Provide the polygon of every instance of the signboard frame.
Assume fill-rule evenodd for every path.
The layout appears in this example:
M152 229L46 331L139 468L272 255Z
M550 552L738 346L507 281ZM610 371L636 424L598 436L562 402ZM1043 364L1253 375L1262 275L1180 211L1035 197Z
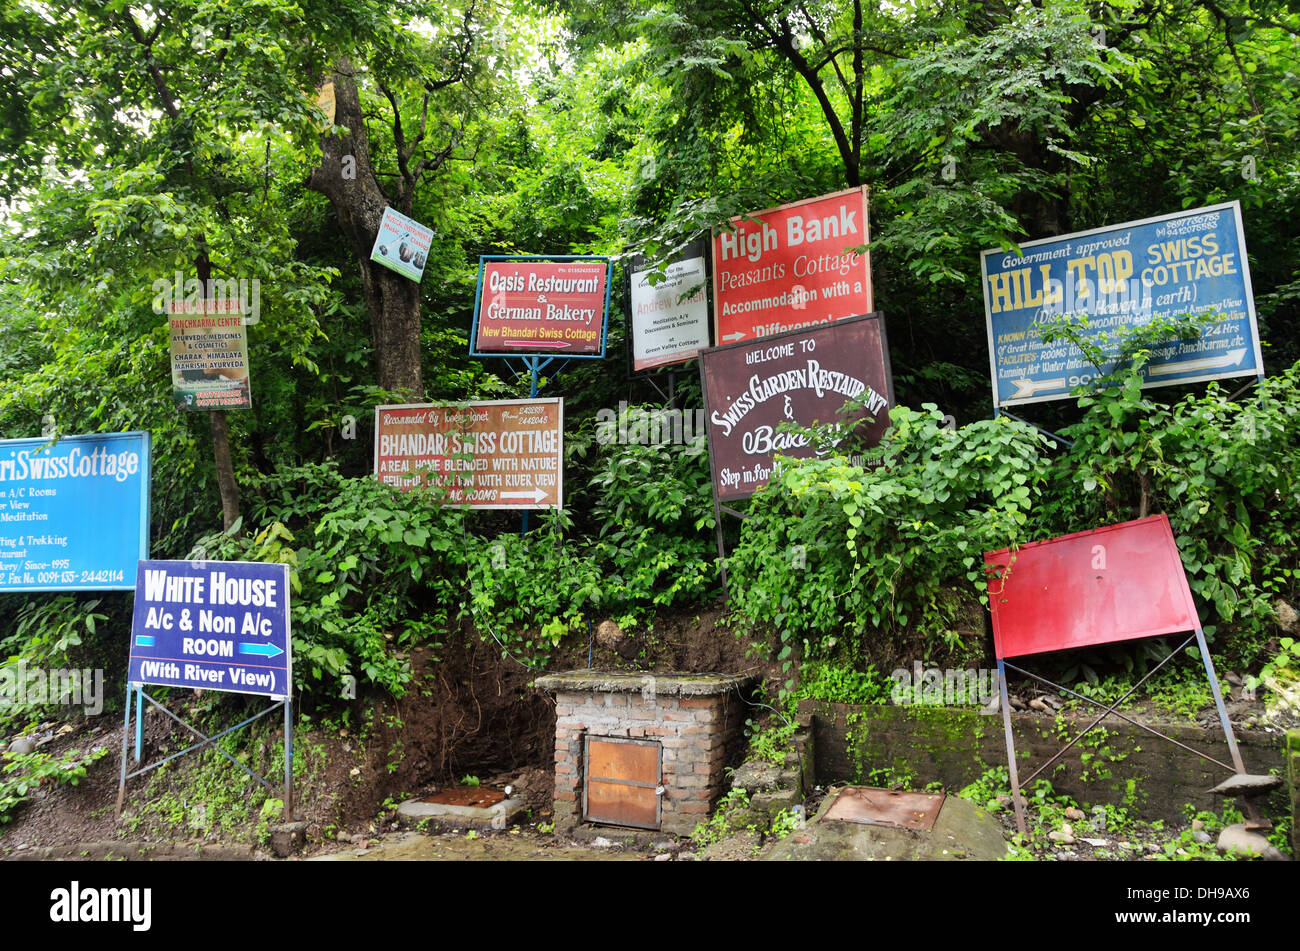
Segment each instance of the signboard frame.
M718 495L718 460L713 437L713 428L711 420L713 409L709 399L709 387L705 367L705 357L718 353L760 345L765 347L779 345L780 341L859 322L874 321L878 327L882 356L882 367L885 378L885 397L888 401L886 413L896 405L886 324L884 312L875 311L868 314L856 315L825 323L806 326L772 335L710 348L701 352L700 367L701 393L704 406L705 426L709 454L712 486L715 502L725 510L725 503L742 501L751 497L762 486L757 486L748 495L729 495L724 499Z
M280 792L283 797L285 821L292 822L294 817L292 685L292 632L290 568L284 563L200 561L152 561L142 558L137 565L136 590L140 588L147 565L182 565L195 572L208 570L209 566L219 565L281 569L284 595L283 611L284 631L285 677L284 694L233 689L206 684L201 688L270 699L272 703L257 713L214 735L207 736L146 691L145 686L176 687L173 683L130 679L136 640L135 621L140 602L133 606L132 628L128 659L128 676L122 735L118 793L115 812L120 816L124 805L127 781L156 769L181 756L208 748L215 750L272 793ZM283 709L284 772L282 785L278 789L266 778L254 771L218 744L217 740L277 710ZM146 702L199 738L199 742L147 765L128 771L128 749L132 730L133 692L135 696L135 761L139 765L143 758L143 725Z
M1237 254L1244 293L1243 305L1251 336L1254 369L1247 370L1233 369L1160 380L1144 379L1143 389L1250 376L1263 380L1264 365L1240 204L1235 200L1228 202L1130 221L1107 225L1085 231L1024 242L1018 246L1022 251L1057 244L1067 244L1105 234L1117 234L1162 222L1214 212L1232 212L1237 241L1232 250ZM1073 386L1067 385L1063 391L1050 394L1003 399L999 398L998 365L993 314L989 291L989 262L992 257L1013 253L1000 248L983 250L980 257L981 285L984 304L992 395L995 414L1003 408L1071 398Z
M523 512L564 509L564 397L534 397L524 399L487 400L458 403L389 404L376 406L373 447L374 478L384 484L379 478L380 415L383 410L434 409L467 409L477 406L495 406L553 404L557 411L556 429L559 435L558 458L556 474L556 501L555 505L527 504L484 504L447 502L446 504L469 511L486 510L518 511Z
M1098 725L1110 713L1144 731L1171 742L1224 769L1245 776L1246 771L1225 706L1206 639L1191 594L1168 515L1162 514L1022 545L1017 548L984 553L989 604L993 624L1000 699L1010 783L1018 830L1022 836L1027 834L1025 807L1020 789L1045 770ZM1178 600L1165 623L1093 641L1060 641L1028 651L1005 652L1004 644L1017 639L1015 634L1001 631L1002 621L995 606L997 596L1005 592L1006 578L1015 576L1014 563L1026 550L1051 552L1063 543L1077 543L1120 533L1144 531L1155 527L1166 563L1163 567L1172 576L1172 595ZM1117 711L1118 706L1195 640L1197 645L1225 735L1232 765L1226 764ZM1166 636L1190 630L1183 622L1190 622L1193 633L1146 674L1119 700L1109 704L1082 695L1009 662L1006 657L1027 657ZM1103 712L1024 780L1020 780L1006 676L1008 669L1050 686L1060 692L1101 708ZM1090 571L1111 570L1099 566L1095 559L1100 554L1102 566L1108 556L1104 546L1093 547ZM1027 592L1024 597L1040 602L1052 599L1046 588ZM1244 804L1253 822L1261 821L1247 799ZM1139 551L1129 551L1129 558L1150 558ZM1011 558L1010 566L999 561L1006 556ZM1002 575L994 574L997 568L1003 568ZM1119 605L1110 605L1118 615ZM1070 566L1076 575L1080 568ZM1036 576L1030 583L1041 583Z
M709 311L712 299L712 274L711 241L700 238L686 243L678 253L664 263L665 268L677 263L698 257L703 260L704 268L703 279L705 299L705 333L710 342L685 359L667 361L638 371L635 366L635 330L633 290L634 276L637 272L637 256L627 268L624 283L628 305L625 313L624 326L627 343L627 375L629 379L651 379L667 373L677 373L694 361L698 361L700 353L716 345L713 335L714 328L712 315Z
M137 534L136 556L130 566L123 565L123 581L119 583L100 583L50 586L50 583L0 588L0 593L67 591L135 591L134 563L149 557L151 511L152 451L152 432L136 430L118 433L86 434L60 437L24 437L0 440L0 450L19 444L30 444L36 449L68 443L97 442L132 439L137 440L141 459L140 470L138 474L139 486L140 519Z
M845 245L845 247L861 247L865 249L860 253L865 271L865 301L854 304L849 313L839 317L811 321L789 328L796 331L809 326L876 312L870 254L869 186L861 186L799 200L732 217L728 223L735 229L743 228L746 222L765 224L764 216L775 215L811 204L858 195L861 200L863 244L859 245ZM728 340L722 329L722 283L719 272L722 261L715 245L725 231L715 228L710 239L710 275L713 293L713 338L715 347L746 340L765 339L773 334L743 334L739 340Z
M609 256L597 255L480 255L474 303L471 319L469 356L479 358L552 358L566 360L590 360L605 359L606 353L610 305L613 282L613 264ZM533 350L522 348L500 351L483 351L478 349L478 338L482 304L488 262L524 262L547 263L580 262L602 262L605 266L605 290L601 323L599 352L589 354L560 353L553 349Z

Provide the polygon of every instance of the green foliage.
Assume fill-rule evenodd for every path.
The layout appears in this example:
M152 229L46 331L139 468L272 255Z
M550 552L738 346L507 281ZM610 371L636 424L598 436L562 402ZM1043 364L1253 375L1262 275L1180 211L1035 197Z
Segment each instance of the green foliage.
M474 545L467 557L468 614L484 636L494 638L503 650L526 664L540 668L567 632L577 629L603 601L601 571L580 544L566 544L557 520L553 519L544 527L527 535L504 534L492 540L483 540Z
M941 639L946 628L935 608L944 586L970 585L984 601L982 552L1010 545L1027 535L1028 515L1042 492L1044 438L1009 418L973 423L955 432L944 428L939 410L929 405L920 412L897 406L891 413L893 425L883 445L886 464L872 471L851 465L843 456L784 463L766 488L755 495L737 547L728 561L734 618L754 634L773 631L775 656L789 666L796 646L803 642L808 660L832 657L836 648L849 657L868 653L913 627L921 637Z
M591 511L600 529L593 545L593 556L609 566L604 595L613 604L666 607L699 602L714 593L718 572L712 556L714 523L707 447L702 437L684 445L671 443L654 444L616 443L605 448L589 484L594 500Z
M99 747L86 754L78 750L69 750L57 759L50 754L37 752L28 754L6 753L0 754L0 810L0 825L11 821L16 810L39 785L64 783L75 786L85 777L89 765L108 754L107 748Z
M1237 637L1226 646L1248 663L1255 656L1260 636L1274 617L1268 596L1293 584L1295 526L1300 523L1300 498L1295 475L1300 459L1300 364L1268 379L1240 402L1229 401L1218 384L1210 383L1204 395L1190 394L1171 407L1154 402L1140 388L1142 371L1153 344L1149 338L1131 354L1131 362L1101 377L1096 388L1079 398L1084 417L1065 432L1075 445L1059 458L1052 474L1054 502L1043 515L1063 532L1163 511L1169 516L1193 593L1213 610L1219 626L1232 622Z

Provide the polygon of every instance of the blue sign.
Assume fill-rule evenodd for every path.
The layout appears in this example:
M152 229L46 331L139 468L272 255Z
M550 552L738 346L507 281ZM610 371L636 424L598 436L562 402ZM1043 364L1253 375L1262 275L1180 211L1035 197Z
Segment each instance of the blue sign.
M147 431L66 437L55 442L44 438L0 440L0 592L79 590L130 590L137 561L148 557L151 436Z
M291 655L288 565L253 562L183 561L140 561L138 567L128 673L129 683L212 689L285 699L291 686Z
M1234 202L1022 244L1022 254L993 250L982 252L982 273L995 407L1066 398L1073 387L1090 383L1099 373L1074 343L1064 340L1044 343L1038 326L1066 315L1086 316L1089 335L1108 334L1103 343L1112 360L1101 368L1109 373L1119 352L1116 332L1164 317L1210 314L1214 320L1192 341L1173 340L1152 349L1143 385L1149 387L1264 374L1239 204Z

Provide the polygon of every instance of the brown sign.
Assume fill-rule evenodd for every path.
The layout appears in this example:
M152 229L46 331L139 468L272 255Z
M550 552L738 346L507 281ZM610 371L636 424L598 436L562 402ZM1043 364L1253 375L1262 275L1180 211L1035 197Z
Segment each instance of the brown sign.
M883 314L874 313L766 337L758 341L713 348L701 352L701 372L715 499L723 501L747 498L770 480L774 455L802 458L816 454L804 435L778 431L783 421L799 425L852 423L837 416L847 400L861 398L866 404L861 416L873 417L858 430L870 446L878 443L887 429L894 398Z
M446 504L492 509L555 509L563 506L563 402L560 398L448 404L393 405L376 407L375 446L376 477L402 491L434 486L447 491Z

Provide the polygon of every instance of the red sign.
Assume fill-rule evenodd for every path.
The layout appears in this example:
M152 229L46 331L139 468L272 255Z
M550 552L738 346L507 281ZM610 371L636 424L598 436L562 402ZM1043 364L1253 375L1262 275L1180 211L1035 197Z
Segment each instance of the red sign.
M608 262L602 258L557 261L539 258L495 259L484 257L481 262L475 322L470 355L551 354L568 357L603 357L608 293Z
M1064 650L1197 630L1200 624L1168 519L1164 514L1021 546L1014 552L1007 549L984 554L990 575L988 589L997 658L1002 658Z
M713 280L715 303L715 343L722 345L872 312L873 306L869 253L847 250L868 245L867 191L865 186L731 219L732 231L713 234Z
M447 504L490 509L555 509L563 506L563 401L556 398L445 405L430 404L380 406L376 408L375 462L377 479L404 491L429 486L445 490Z

